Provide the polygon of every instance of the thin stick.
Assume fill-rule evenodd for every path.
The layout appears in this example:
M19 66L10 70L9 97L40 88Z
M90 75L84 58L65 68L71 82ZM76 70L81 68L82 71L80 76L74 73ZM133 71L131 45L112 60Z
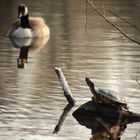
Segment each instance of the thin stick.
M137 63L137 75L136 80L139 81L139 68Z
M60 82L60 84L63 90L64 94L64 95L66 98L69 104L75 104L76 101L74 99L71 92L67 82L63 73L60 67L55 67L54 69L57 75Z
M136 28L139 32L140 30L140 28L136 25L129 22L125 19L122 17L121 17L110 10L106 10L114 16L118 17L119 18L134 28Z
M139 78L139 68L137 63L137 65L136 78L132 77L134 76L129 76L133 79L132 80L136 81L138 85L140 85Z
M120 25L119 22L119 18L117 16L117 25L119 26Z
M125 34L121 29L111 22L98 10L94 5L92 0L91 1L89 0L85 0L87 1L89 5L91 5L96 12L105 19L108 23L114 27L123 35L128 39L132 41L133 42L134 42L139 45L140 45L140 42L139 42Z
M103 10L103 15L105 16L106 15L105 12L105 6L104 5L102 6Z
M85 33L87 31L87 27L88 15L88 4L86 0L86 16L85 29Z
M139 86L140 84L140 82L132 76L129 76L133 79L132 80L136 81Z

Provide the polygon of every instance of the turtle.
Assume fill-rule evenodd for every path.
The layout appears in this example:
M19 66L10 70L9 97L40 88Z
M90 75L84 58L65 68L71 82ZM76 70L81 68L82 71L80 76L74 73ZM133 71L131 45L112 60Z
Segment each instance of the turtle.
M119 100L114 94L113 96L113 91L112 91L108 89L101 88L97 88L95 87L93 82L88 78L86 76L85 80L91 91L94 96L92 98L93 101L104 104L109 105L115 107L119 109L124 109L128 110L129 109L126 102L124 101Z

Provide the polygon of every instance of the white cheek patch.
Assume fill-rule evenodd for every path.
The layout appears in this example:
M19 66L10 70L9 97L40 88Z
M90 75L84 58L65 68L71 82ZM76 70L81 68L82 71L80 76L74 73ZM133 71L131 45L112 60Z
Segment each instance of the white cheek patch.
M27 15L28 13L28 8L26 6L25 9L24 15Z

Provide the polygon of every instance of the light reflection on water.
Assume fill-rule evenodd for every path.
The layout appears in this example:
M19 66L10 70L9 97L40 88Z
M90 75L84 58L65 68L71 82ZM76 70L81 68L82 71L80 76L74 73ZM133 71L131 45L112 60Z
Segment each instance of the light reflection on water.
M140 112L139 108L140 104L139 86L137 84L130 76L136 74L137 64L139 64L140 58L139 54L140 50L139 46L129 41L121 35L114 29L104 22L104 20L94 13L93 15L89 7L89 12L87 32L84 31L85 23L85 7L84 2L71 0L66 1L64 0L57 2L53 0L43 0L39 2L35 0L36 2L26 1L30 8L30 15L35 15L44 17L51 30L50 40L40 51L36 52L29 51L29 55L27 67L24 69L17 69L16 59L19 54L19 50L13 46L9 39L5 36L8 30L10 25L16 16L16 8L19 2L16 1L10 5L8 11L2 8L0 8L2 19L0 25L1 32L0 35L0 78L0 112L1 116L0 121L0 139L35 139L39 140L44 139L48 139L61 140L66 139L70 140L89 139L91 136L91 131L82 126L80 126L72 116L72 112L80 105L90 100L91 94L84 80L85 77L90 77L95 83L95 85L111 89L116 91L126 98L131 110L135 112ZM53 134L53 130L58 121L63 109L67 103L62 94L62 91L54 71L53 67L60 65L66 77L72 92L77 102L77 104L67 117L61 130L58 134ZM97 4L100 9L100 2L104 4L106 8L115 9L114 11L123 16L126 16L138 25L139 21L137 17L139 12L137 10L140 5L139 2L135 2L134 7L130 7L131 0L125 5L123 1L113 1L108 0L107 2L101 1L97 3ZM129 125L121 139L125 139L128 137L134 136L140 127L139 123L137 124ZM138 38L138 33L132 31L125 27L123 28L134 37ZM8 0L0 2L0 6L5 6Z

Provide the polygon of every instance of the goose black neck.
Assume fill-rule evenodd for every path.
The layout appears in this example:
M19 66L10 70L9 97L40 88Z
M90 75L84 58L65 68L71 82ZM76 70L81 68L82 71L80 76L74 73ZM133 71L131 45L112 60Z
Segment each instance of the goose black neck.
M24 16L23 15L20 19L21 22L20 25L22 28L30 28L30 23L29 22L28 15Z

